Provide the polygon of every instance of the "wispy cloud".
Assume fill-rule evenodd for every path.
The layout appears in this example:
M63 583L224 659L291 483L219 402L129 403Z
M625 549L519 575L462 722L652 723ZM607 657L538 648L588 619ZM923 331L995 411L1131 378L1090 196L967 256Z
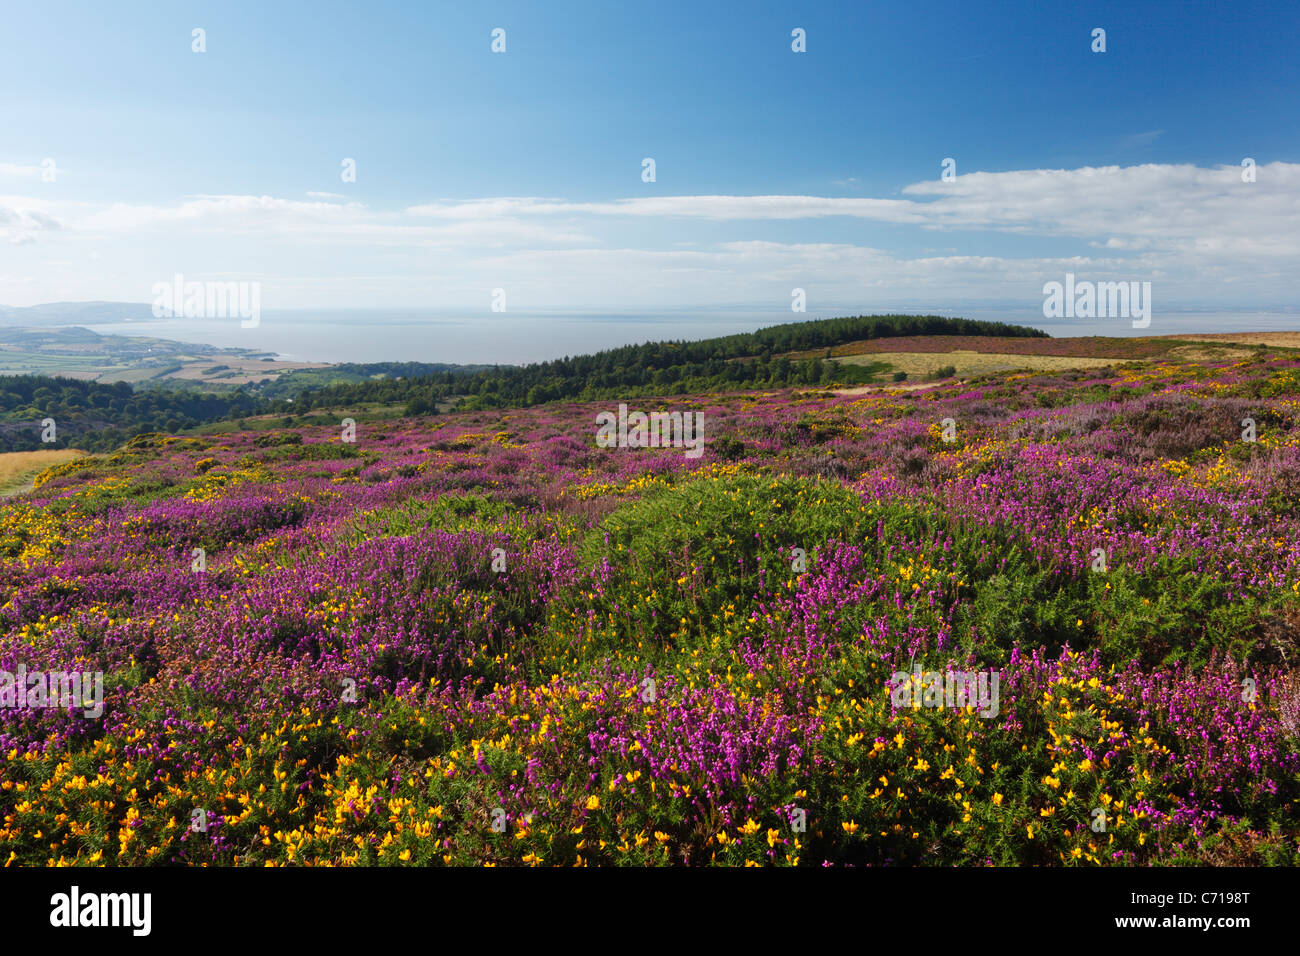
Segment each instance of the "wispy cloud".
M60 230L63 226L56 217L31 201L21 198L0 196L0 241L16 244L24 244L35 242L40 233Z
M1150 146L1163 134L1165 130L1152 130L1123 137L1119 142L1119 149L1124 150L1132 150L1144 148Z
M329 193L312 193L304 200L248 195L200 195L164 204L57 202L48 198L0 197L0 240L26 244L57 243L62 254L105 248L104 275L148 268L141 285L183 260L185 270L239 271L251 267L294 275L294 290L306 289L314 266L323 301L335 297L338 262L353 270L391 274L394 296L422 286L446 302L480 302L484 287L511 285L512 300L549 308L582 307L616 300L633 306L775 299L798 285L841 300L949 295L954 303L1036 295L1035 285L1069 270L1103 278L1158 278L1185 298L1220 299L1227 288L1283 301L1293 286L1292 265L1300 253L1300 165L1275 162L1257 167L1257 182L1243 184L1238 166L1152 165L965 173L951 183L936 179L906 185L899 198L778 195L650 196L593 201L521 196L439 200L384 209ZM845 239L844 223L882 223L913 230L914 254ZM1051 254L1009 255L1007 243L1018 236L1053 242ZM829 223L837 219L834 242L807 241L807 225L792 233L794 222ZM946 233L945 256L925 254L926 233ZM107 297L110 290L88 290L87 298ZM714 222L705 239L699 226Z
M30 180L39 178L41 173L41 167L37 165L27 165L0 163L0 178Z
M464 219L515 216L581 217L644 217L725 221L796 220L841 217L950 230L982 229L1101 241L1140 239L1172 249L1230 238L1246 240L1282 255L1300 251L1300 164L1275 163L1259 167L1256 183L1242 183L1239 166L1148 165L963 174L950 183L936 179L907 185L901 192L910 199L797 196L664 196L591 203L514 197L435 203L407 208L406 215L415 218Z

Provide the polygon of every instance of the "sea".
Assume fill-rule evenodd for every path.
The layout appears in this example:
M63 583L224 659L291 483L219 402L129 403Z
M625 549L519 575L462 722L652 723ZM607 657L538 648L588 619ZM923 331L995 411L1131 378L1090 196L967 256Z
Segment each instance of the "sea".
M858 307L812 314L771 311L542 312L477 314L420 310L363 310L359 309L263 311L255 328L243 328L240 319L173 318L91 325L92 330L107 335L143 335L183 342L274 353L282 360L325 363L407 361L465 364L524 364L647 342L693 340L753 330L790 321L864 314L933 314L1005 322L1038 328L1055 337L1097 335L1118 337L1223 332L1300 331L1300 311L1157 312L1146 329L1133 329L1130 318L1044 320L1040 310L977 308L964 310L867 308Z

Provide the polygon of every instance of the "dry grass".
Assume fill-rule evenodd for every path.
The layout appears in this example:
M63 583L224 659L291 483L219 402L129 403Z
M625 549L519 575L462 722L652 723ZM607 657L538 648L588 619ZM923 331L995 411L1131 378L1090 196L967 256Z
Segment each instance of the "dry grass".
M847 364L868 365L879 362L888 363L894 370L907 372L909 380L928 377L941 367L954 366L959 379L987 373L1024 369L1041 370L1057 370L1111 366L1125 363L1132 360L1108 358L1090 358L979 352L967 350L956 350L947 352L882 352L871 354L845 355L835 360Z
M1250 346L1260 345L1289 348L1300 348L1300 332L1249 332L1247 333L1210 333L1178 335L1172 337L1177 339L1222 342Z
M1252 350L1235 346L1231 344L1221 345L1210 344L1208 339L1206 345L1198 345L1178 346L1171 350L1170 357L1176 360L1200 363L1237 362L1249 359L1253 354Z
M34 477L46 468L83 456L87 453L77 449L50 449L46 450L0 453L0 496L8 496L31 489Z
M834 394L841 396L854 396L875 393L911 391L935 387L944 383L894 383L887 385L858 386L833 390Z
M850 342L830 349L832 358L865 353L946 353L957 351L1006 355L1101 359L1152 360L1166 356L1181 343L1169 338L1137 337L1078 337L1044 338L991 336L932 336L888 337ZM826 348L790 353L793 359L825 357Z
M322 363L283 361L266 361L222 355L214 359L205 359L193 361L168 376L168 378L200 382L210 382L222 385L238 386L277 379L287 371L299 369L311 369L328 367ZM216 374L210 374L209 369L221 368Z

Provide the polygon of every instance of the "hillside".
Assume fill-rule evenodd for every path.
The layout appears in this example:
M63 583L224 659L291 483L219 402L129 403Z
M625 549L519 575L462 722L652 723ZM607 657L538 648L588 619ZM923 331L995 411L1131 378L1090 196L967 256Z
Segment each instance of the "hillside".
M853 396L786 387L629 403L637 410L703 414L703 455L679 447L601 448L597 417L619 406L605 401L359 422L352 442L342 423L192 437L156 435L46 470L34 491L0 504L0 661L55 671L71 660L104 673L101 720L52 709L0 710L0 747L10 754L0 798L0 839L13 863L320 865L854 864L1001 865L1298 864L1300 856L1300 361L1279 351L1220 365L1165 361L1094 370L1016 373ZM971 707L943 698L955 679L970 680Z
M972 377L1001 371L1103 368L1151 360L1192 363L1242 361L1257 355L1267 340L1282 354L1292 354L1287 333L1262 333L1247 343L1197 337L1051 338L1032 328L940 316L860 316L788 323L751 333L685 342L656 342L524 366L492 366L413 362L353 363L309 366L217 352L196 357L166 350L181 347L177 342L158 345L167 358L145 358L147 379L136 385L71 382L62 376L0 376L0 452L44 449L41 421L51 417L60 425L57 446L103 451L150 431L213 433L248 427L267 428L272 421L298 421L343 410L354 417L437 414L456 409L530 407L556 401L612 399L716 393L756 388L821 387L840 389ZM250 364L268 363L268 373L249 385L235 386L228 383L252 375ZM95 335L75 328L59 332L63 336ZM72 347L60 338L58 348Z
M28 451L46 447L41 422L53 417L61 436L54 446L105 450L150 430L180 431L244 417L365 406L429 415L459 405L483 407L536 404L573 396L661 394L756 385L856 383L874 380L877 369L834 365L815 358L797 362L771 353L778 350L914 332L993 335L1010 338L1042 337L1036 330L1002 324L933 317L877 316L790 323L752 333L690 342L653 343L524 367L408 362L320 365L281 362L249 350L222 350L160 340L102 336L81 328L42 330L0 328L0 361L51 374L0 376L0 451Z
M803 349L831 350L844 343L922 334L937 336L988 336L1003 340L1034 340L1047 338L1040 330L1003 323L935 316L873 315L785 323L747 333L690 341L653 342L519 367L502 367L459 378L443 376L325 388L298 397L301 407L314 408L365 401L402 402L413 413L454 397L466 408L531 406L559 400L682 394L760 386L773 387L862 383L874 380L879 369L824 361L821 355L793 355Z

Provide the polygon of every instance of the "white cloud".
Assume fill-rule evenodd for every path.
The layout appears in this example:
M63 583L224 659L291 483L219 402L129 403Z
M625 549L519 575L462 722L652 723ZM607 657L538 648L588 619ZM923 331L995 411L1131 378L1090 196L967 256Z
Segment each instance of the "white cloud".
M964 174L950 184L937 181L914 184L902 190L907 195L929 197L930 225L957 228L985 227L1000 230L1095 239L1145 239L1173 250L1202 239L1251 240L1281 256L1300 253L1300 164L1277 163L1258 166L1256 183L1242 183L1240 166L1224 166L1208 169L1187 165L1158 165Z
M497 215L625 216L700 219L717 221L806 219L834 216L847 216L884 221L921 223L925 219L914 209L921 204L898 200L771 195L765 196L717 196L669 196L582 203L532 198L503 198L440 203L411 207L406 210L410 216L445 218L467 218Z
M1294 261L1300 254L1300 165L1277 162L1258 166L1256 183L1242 183L1238 166L1165 165L964 173L948 184L936 178L905 186L899 197L737 196L657 196L576 202L554 197L499 197L431 202L384 210L331 193L309 193L306 200L240 195L196 195L171 204L93 203L0 197L0 240L25 244L25 261L47 287L47 299L68 298L67 275L35 253L47 241L64 253L77 243L104 251L102 276L135 270L149 273L134 283L177 269L292 275L294 292L311 288L314 273L322 302L343 305L338 266L358 275L386 276L395 297L421 287L444 303L481 302L483 287L509 284L537 308L576 308L615 302L631 307L786 300L793 284L808 288L810 300L944 299L954 305L1002 298L1032 301L1043 283L1069 270L1096 279L1153 279L1163 299L1214 301L1230 293L1278 303L1295 297ZM834 242L792 241L789 223L833 218L946 233L944 255L906 254L842 240L846 230L837 225ZM1002 235L1050 239L1051 254L992 255L1009 247ZM110 298L92 274L82 277L85 298ZM719 223L703 238L698 224Z
M417 224L399 213L376 211L359 202L339 203L280 199L268 196L198 196L174 206L146 206L117 203L84 217L76 225L79 230L103 237L163 230L172 235L185 230L211 235L275 237L311 244L332 243L355 245L433 245L470 242L497 244L508 242L569 242L593 240L585 233L573 230L561 231L541 224L494 217L452 217L459 220L450 224Z
M20 198L0 196L0 241L16 244L24 244L34 242L40 233L59 230L63 226L56 217L41 207L41 204Z
M1202 239L1233 238L1252 241L1258 249L1285 256L1300 252L1300 164L1275 163L1258 166L1256 183L1243 183L1237 165L1209 169L1186 165L1156 165L962 174L950 183L936 179L907 185L902 191L907 199L767 195L757 196L666 196L595 202L516 197L434 203L407 208L407 216L449 219L480 219L493 216L646 217L719 221L764 220L777 221L843 217L952 230L982 229L1093 240L1105 243L1142 242L1175 248Z
M1152 144L1164 133L1164 130L1151 130L1122 137L1119 142L1120 149L1138 149L1143 148Z
M0 178L33 179L39 179L42 168L38 165L25 165L0 163Z
M832 302L898 302L947 299L957 308L978 301L1021 300L1027 308L1042 303L1041 284L1071 271L1098 279L1131 278L1137 269L1150 268L1125 258L1073 256L1024 259L958 255L904 259L886 250L847 244L743 241L724 243L707 250L580 249L533 251L475 258L463 274L465 292L473 291L492 277L507 277L512 300L522 308L564 307L564 303L596 301L632 308L658 288L670 287L677 302L706 308L736 302L765 303L774 309L789 309L791 289L799 286L808 292L810 313L825 308Z

